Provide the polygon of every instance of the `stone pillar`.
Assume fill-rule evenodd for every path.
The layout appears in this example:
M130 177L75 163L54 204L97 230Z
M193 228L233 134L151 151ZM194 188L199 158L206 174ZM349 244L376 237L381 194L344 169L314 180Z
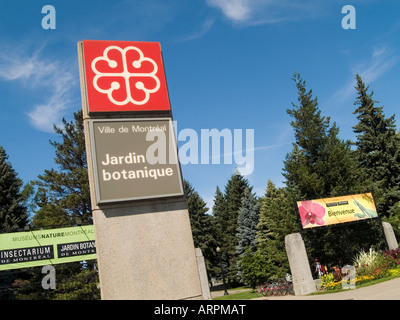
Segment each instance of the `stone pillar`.
M203 295L195 251L193 243L188 212L183 202L155 204L154 202L142 206L99 209L93 210L93 213L101 295L103 300L163 300L202 299Z
M389 250L397 249L398 247L398 243L392 227L390 223L386 222L382 222L382 224L384 231L385 236L388 246Z
M195 248L196 257L197 259L197 263L202 291L202 295L204 300L211 300L211 295L208 280L206 266L204 257L200 248Z
M318 291L312 277L311 271L305 248L304 242L301 235L298 233L293 233L295 234L290 234L285 237L285 245L288 257L293 283L293 288L296 295L306 295L313 292Z

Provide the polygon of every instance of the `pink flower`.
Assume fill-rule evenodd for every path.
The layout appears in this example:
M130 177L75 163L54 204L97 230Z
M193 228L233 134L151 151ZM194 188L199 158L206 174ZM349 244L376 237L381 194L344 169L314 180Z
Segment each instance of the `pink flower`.
M312 200L308 200L310 201L302 201L300 206L299 207L299 211L303 227L307 226L309 224L325 225L325 221L323 219L325 215L325 208L321 205L317 203L313 203Z

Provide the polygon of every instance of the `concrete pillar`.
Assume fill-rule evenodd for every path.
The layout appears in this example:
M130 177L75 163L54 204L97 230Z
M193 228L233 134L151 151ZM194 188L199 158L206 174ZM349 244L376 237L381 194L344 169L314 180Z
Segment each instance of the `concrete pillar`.
M389 250L397 249L398 247L398 243L392 227L390 223L386 222L382 222L382 227L383 225L384 232L388 246Z
M97 256L98 260L101 295L103 300L160 300L202 299L203 295L197 261L193 243L188 212L183 203L177 202L176 203L162 204L157 205L153 203L141 206L100 209L93 211Z
M206 266L204 257L200 248L195 248L196 257L197 259L197 263L202 291L202 295L204 300L211 300L211 295L208 280Z
M290 266L293 283L293 288L296 295L306 295L313 292L317 291L317 288L313 280L309 263L307 256L305 247L303 239L299 233L293 233L295 234L290 234L285 237L285 245Z

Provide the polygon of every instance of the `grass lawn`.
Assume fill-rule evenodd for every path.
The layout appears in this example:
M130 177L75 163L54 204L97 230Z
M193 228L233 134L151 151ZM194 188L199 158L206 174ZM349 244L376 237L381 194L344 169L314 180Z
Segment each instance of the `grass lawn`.
M249 288L248 287L248 291L241 292L237 293L230 293L229 295L216 297L211 300L246 300L251 299L259 297L258 296L253 289Z

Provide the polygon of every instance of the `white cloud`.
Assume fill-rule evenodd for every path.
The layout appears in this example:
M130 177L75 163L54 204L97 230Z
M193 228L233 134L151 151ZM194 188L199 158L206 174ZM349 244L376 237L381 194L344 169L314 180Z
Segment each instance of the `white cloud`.
M207 3L211 6L221 9L225 16L230 19L234 21L243 21L249 19L253 10L252 1L248 0L207 0Z
M380 77L392 68L395 64L399 57L386 47L380 48L374 48L370 61L363 65L356 66L353 71L358 72L366 83L371 83Z
M196 39L205 35L211 28L215 21L215 18L209 18L204 21L198 29L193 32L193 33L183 37L175 42L179 43L184 42Z
M293 0L206 0L207 4L212 7L220 9L226 18L236 24L245 25L253 25L268 24L286 21L291 21L300 19L311 18L325 14L326 10L324 10L325 7L331 5L325 2L314 0L310 0L306 2Z
M30 51L25 48L10 49L10 46L4 47L0 53L0 79L7 81L19 81L23 88L39 92L43 92L42 102L34 103L32 111L27 112L33 126L40 131L53 132L53 124L59 125L61 121L63 111L71 101L71 92L77 81L76 77L72 72L68 63L48 58L44 58L42 53L44 47L37 49L29 55L23 52Z
M28 78L32 75L35 68L34 62L29 60L22 63L16 59L9 57L3 55L1 58L2 62L0 70L0 77L6 80L11 81L20 79L24 79L24 80Z
M368 85L374 82L394 67L399 58L399 55L394 53L392 50L384 46L373 48L370 57L361 62L354 65L351 69L352 78L350 79L328 99L327 104L341 102L351 97L356 95L355 89L356 83L355 77L358 73L367 85Z

